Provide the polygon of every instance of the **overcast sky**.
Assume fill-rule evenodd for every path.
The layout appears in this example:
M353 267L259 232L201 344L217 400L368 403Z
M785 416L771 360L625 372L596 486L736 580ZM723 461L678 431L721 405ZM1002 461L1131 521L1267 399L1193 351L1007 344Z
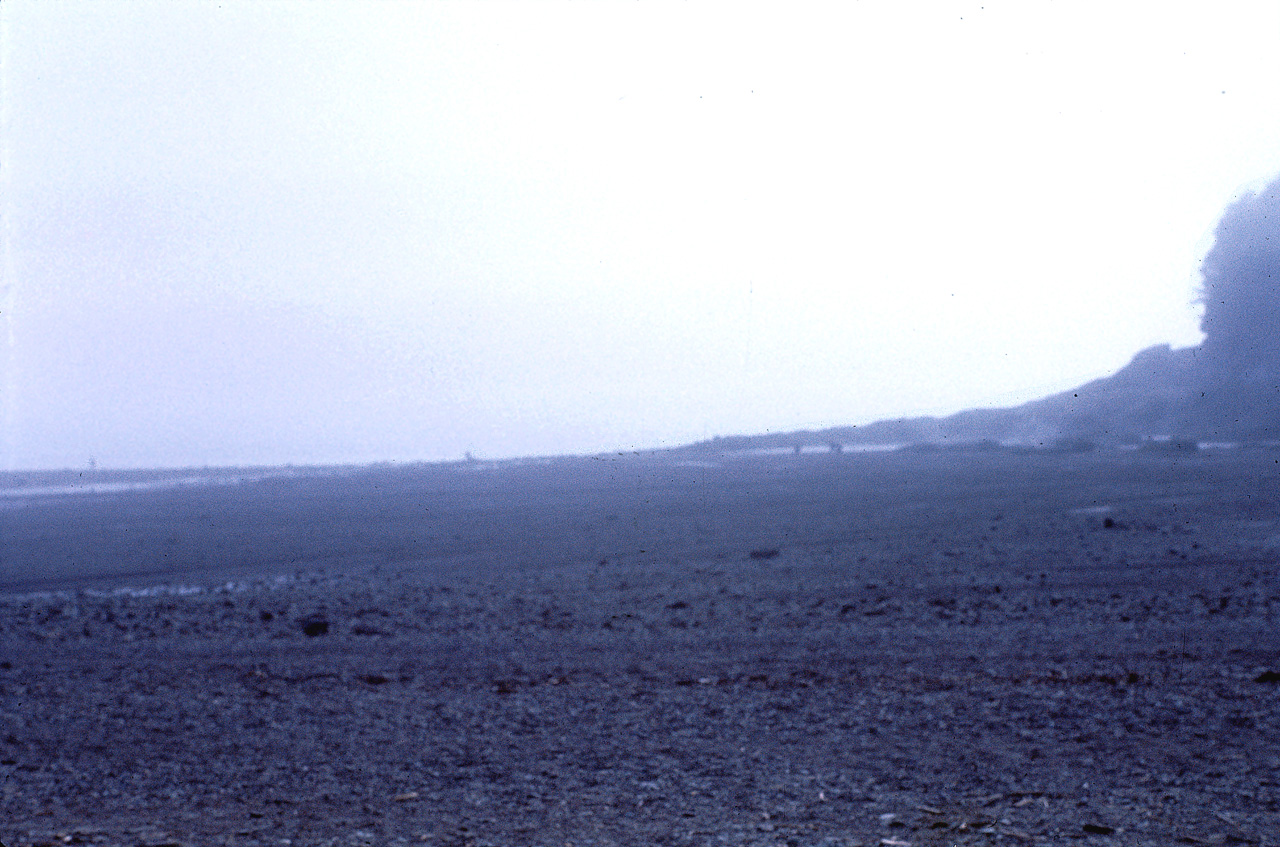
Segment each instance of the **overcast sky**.
M713 436L821 427L1017 403L1115 371L1144 346L1198 344L1197 267L1225 205L1280 173L1280 4L990 2L787 4L698 3L6 2L0 5L3 78L4 464L10 468L351 462L558 454L669 446Z

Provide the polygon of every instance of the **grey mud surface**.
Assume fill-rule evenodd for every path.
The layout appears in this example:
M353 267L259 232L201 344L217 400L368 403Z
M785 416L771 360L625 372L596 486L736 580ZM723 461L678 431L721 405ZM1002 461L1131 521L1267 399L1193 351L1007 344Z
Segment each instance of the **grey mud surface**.
M405 467L213 487L34 497L0 509L0 840L6 845L642 845L1280 845L1280 462L1280 451L1242 449L1177 456L1136 454L1020 455L995 452L675 460L637 457L504 466Z

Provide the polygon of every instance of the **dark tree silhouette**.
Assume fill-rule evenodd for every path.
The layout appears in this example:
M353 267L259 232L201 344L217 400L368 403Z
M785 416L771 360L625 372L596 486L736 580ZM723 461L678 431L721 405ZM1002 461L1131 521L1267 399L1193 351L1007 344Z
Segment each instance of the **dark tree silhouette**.
M1280 364L1280 201L1280 182L1279 178L1259 193L1245 196L1226 210L1216 230L1214 246L1205 257L1202 267L1201 303L1205 306L1200 328L1207 335L1203 350L1214 365L1240 376L1260 368L1275 372Z

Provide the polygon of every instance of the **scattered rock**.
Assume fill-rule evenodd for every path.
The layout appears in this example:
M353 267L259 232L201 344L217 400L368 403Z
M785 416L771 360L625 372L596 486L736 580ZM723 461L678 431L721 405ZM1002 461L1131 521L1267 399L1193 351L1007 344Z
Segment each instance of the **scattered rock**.
M304 634L309 637L315 637L326 635L329 631L330 625L327 619L320 615L312 615L305 618L300 621Z
M0 770L30 775L0 799L0 820L66 827L98 809L111 830L79 837L0 833L5 843L157 845L180 837L163 831L140 836L130 815L145 808L158 824L180 826L184 844L231 840L355 847L398 842L430 831L439 847L586 839L676 847L696 829L730 833L726 839L780 846L1069 843L1265 843L1271 792L1256 780L1269 769L1280 661L1269 670L1276 630L1264 626L1273 603L1276 563L1260 552L1246 568L1169 569L1160 538L1122 531L1117 522L1099 537L1071 516L1044 517L1034 496L999 525L1011 537L1003 553L989 535L988 504L969 528L963 523L971 494L908 512L895 492L866 498L867 516L826 515L814 537L779 531L787 515L747 530L789 545L742 551L738 499L708 515L708 533L682 542L673 529L670 559L627 554L599 572L576 551L556 569L484 559L474 573L468 563L405 563L405 572L304 584L303 579L238 594L234 612L217 593L142 598L79 596L80 617L71 622L70 604L47 624L45 599L10 599L0 604ZM1221 506L1224 524L1196 514L1206 530L1197 536L1206 563L1234 561L1242 519L1257 518L1247 531L1270 538L1272 513ZM120 649L107 618L168 640L155 649ZM540 536L501 535L494 542L541 561ZM25 634L60 626L76 643L30 645ZM811 468L822 504L840 493L827 469ZM251 792L222 793L229 780L262 763ZM1115 622L1122 611L1149 625L1141 640ZM578 541L632 549L630 536L618 533ZM127 769L129 761L173 753L158 768ZM1143 796L1166 797L1158 815L1143 818ZM1233 818L1213 819L1215 798L1229 797ZM86 718L111 734L85 744ZM1074 785L1099 779L1078 807ZM346 786L346 768L357 762L361 786ZM1205 611L1226 604L1231 620L1210 619ZM1167 751L1217 749L1213 756L1176 756ZM876 469L861 457L844 470ZM582 824L568 804L588 807Z

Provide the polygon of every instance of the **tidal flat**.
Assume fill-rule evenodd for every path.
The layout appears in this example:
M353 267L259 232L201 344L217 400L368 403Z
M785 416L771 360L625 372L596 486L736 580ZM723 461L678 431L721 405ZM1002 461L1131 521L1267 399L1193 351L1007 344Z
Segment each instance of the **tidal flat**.
M0 834L3 844L204 845L661 845L1280 844L1280 449L1249 447L1180 453L1107 450L1067 453L990 450L741 456L661 453L529 461L204 474L205 483L124 485L70 491L56 479L38 479L0 502Z

